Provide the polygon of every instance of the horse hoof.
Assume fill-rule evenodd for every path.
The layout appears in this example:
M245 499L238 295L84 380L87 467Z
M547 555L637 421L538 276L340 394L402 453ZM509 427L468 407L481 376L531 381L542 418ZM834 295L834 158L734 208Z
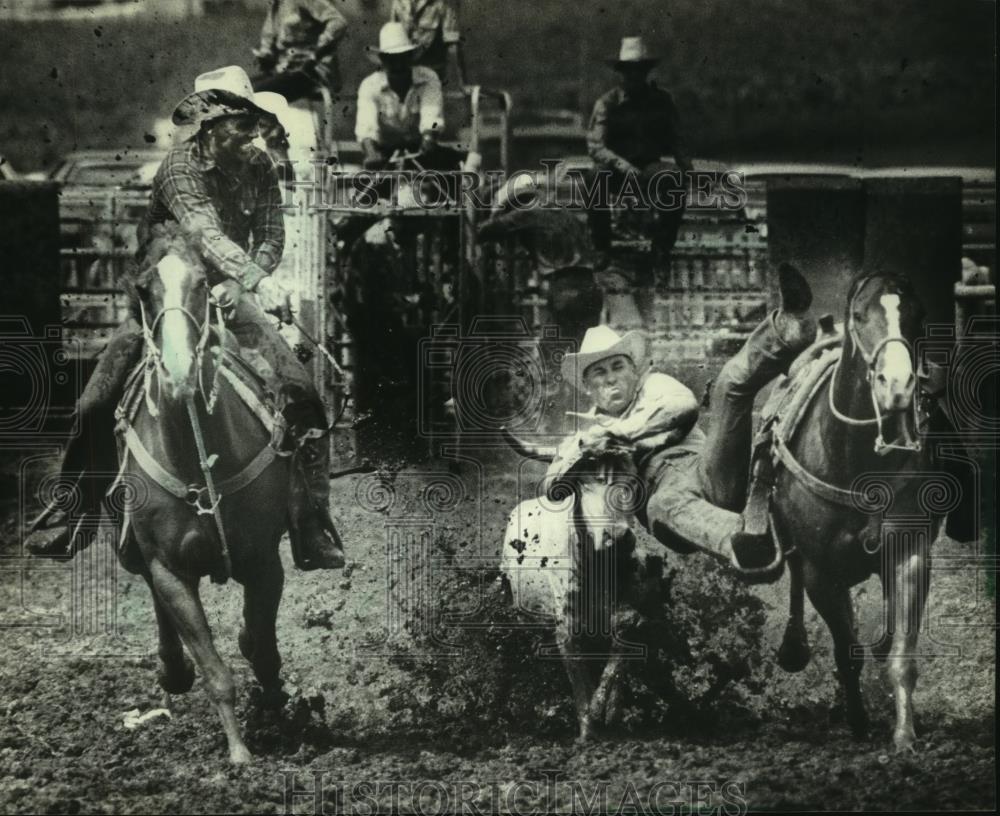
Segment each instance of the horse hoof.
M892 649L893 635L885 635L869 647L872 655L878 661L883 662L887 660Z
M168 666L162 663L156 678L162 690L168 694L184 694L190 691L194 683L195 677L194 665L185 655L180 663Z
M253 759L252 755L245 745L241 745L230 746L230 760L233 765L247 765L251 763Z
M863 713L848 716L848 723L853 739L861 741L867 739L869 735L870 725L867 714Z
M276 687L267 689L262 688L259 699L259 704L262 709L269 710L278 710L284 707L290 698L290 696L280 685Z
M777 653L777 663L785 672L792 673L802 671L808 664L811 658L811 653L804 628L800 625L796 625L790 621L786 628L782 642Z
M896 755L907 754L917 754L916 744L916 739L915 734L903 732L894 735L894 743Z

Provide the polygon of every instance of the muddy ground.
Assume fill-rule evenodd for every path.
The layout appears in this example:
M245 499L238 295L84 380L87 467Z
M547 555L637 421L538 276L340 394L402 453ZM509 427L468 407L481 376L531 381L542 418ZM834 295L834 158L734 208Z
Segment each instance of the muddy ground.
M585 747L575 744L566 685L557 666L527 655L507 655L519 672L510 702L486 706L504 670L489 654L495 630L469 630L434 645L435 583L420 576L480 566L489 583L518 481L528 485L540 476L539 468L492 456L492 465L455 468L443 461L405 468L386 480L363 474L338 480L334 503L351 557L344 573L295 573L283 543L288 578L278 624L290 701L280 716L259 711L253 703L253 678L236 645L241 598L238 586L202 586L218 647L235 672L239 688L238 712L256 761L248 768L229 767L222 732L199 679L190 695L173 698L173 715L128 731L123 718L132 708L145 713L163 704L155 679L155 637L151 602L144 582L115 568L103 547L93 547L67 567L47 568L18 558L16 463L4 467L3 580L0 586L0 811L25 813L138 812L368 812L379 811L468 812L638 808L666 814L673 805L708 803L724 808L838 810L993 809L995 805L995 607L984 573L957 567L972 551L945 540L938 543L917 693L919 752L898 757L890 750L893 700L881 664L866 664L864 684L874 724L870 741L853 741L837 713L829 637L810 606L806 613L815 659L800 675L782 675L771 658L785 621L787 580L754 592L763 624L760 648L747 655L746 675L701 710L633 715L620 735ZM873 580L855 591L864 643L879 629L878 586ZM701 560L670 556L679 589L699 587ZM696 687L699 666L687 666L688 688ZM731 590L714 583L720 601Z

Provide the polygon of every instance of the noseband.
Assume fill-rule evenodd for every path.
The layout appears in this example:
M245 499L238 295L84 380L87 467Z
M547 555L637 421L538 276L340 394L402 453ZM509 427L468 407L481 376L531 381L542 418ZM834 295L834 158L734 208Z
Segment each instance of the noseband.
M873 275L862 278L855 282L849 294L848 307L848 332L853 348L863 359L867 368L866 377L875 415L871 418L857 419L841 412L835 405L834 387L838 377L843 357L838 360L836 369L830 378L829 395L829 406L832 413L839 421L851 426L876 426L875 452L881 454L891 450L901 450L917 452L923 449L920 440L905 441L901 444L885 442L883 434L883 418L874 391L875 369L879 356L890 343L898 343L903 345L912 361L913 349L909 341L902 337L883 337L870 352L864 348L853 320L854 302L868 282L877 277ZM919 434L920 430L917 412L917 396L914 388L910 406L915 428Z

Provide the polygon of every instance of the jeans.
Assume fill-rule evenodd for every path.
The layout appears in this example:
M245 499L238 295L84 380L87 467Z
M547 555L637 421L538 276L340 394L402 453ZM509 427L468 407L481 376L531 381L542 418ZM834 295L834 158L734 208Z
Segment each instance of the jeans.
M787 345L779 337L772 318L768 317L754 331L740 350L723 367L713 386L711 398L712 421L700 452L660 452L647 470L652 482L646 512L650 532L662 543L681 553L699 549L728 561L730 537L743 529L742 511L748 490L754 400L758 392L777 375L785 371L803 349Z

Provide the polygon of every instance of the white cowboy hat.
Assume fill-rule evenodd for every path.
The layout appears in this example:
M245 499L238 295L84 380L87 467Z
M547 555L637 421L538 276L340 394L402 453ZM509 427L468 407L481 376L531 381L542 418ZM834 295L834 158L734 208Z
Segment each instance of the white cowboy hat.
M225 116L246 114L265 115L265 111L255 103L252 84L244 69L238 66L228 66L198 75L195 81L195 90L178 103L171 119L175 125L198 125Z
M637 330L630 331L622 336L606 325L600 325L587 330L578 352L566 354L561 363L561 371L563 379L570 382L579 390L585 390L583 379L586 368L600 361L618 355L624 355L630 358L641 372L646 356L646 341L642 332Z
M253 98L254 103L273 119L276 119L286 132L290 130L289 119L290 106L286 98L282 95L278 93L270 91L262 91L254 93Z
M651 67L659 62L660 58L652 54L642 36L634 37L624 37L621 42L619 56L615 59L611 59L607 61L612 67L631 64L636 65L644 65Z
M408 53L416 50L418 46L411 41L404 25L398 22L388 22L381 27L379 34L379 43L377 47L369 47L369 50L374 51L380 55L388 55Z

